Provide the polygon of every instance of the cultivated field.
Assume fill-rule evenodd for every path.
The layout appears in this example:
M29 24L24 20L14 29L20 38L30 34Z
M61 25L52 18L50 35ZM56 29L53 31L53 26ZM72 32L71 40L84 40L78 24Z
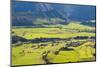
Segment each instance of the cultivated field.
M66 25L53 25L46 27L47 26L38 28L34 27L13 27L12 30L12 65L21 65L38 64L44 64L61 63L73 62L90 61L94 61L95 59L95 27L93 27L82 25L79 23L70 23Z

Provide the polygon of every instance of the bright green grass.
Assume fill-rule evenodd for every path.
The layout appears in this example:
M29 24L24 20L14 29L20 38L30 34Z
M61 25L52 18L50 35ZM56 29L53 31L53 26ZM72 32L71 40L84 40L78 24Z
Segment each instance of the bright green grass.
M65 30L61 30L58 28L17 28L12 30L16 33L14 34L22 37L23 37L27 39L41 38L69 38L77 36L95 36L95 33L82 32L74 33L75 32L72 33ZM24 34L24 35L23 36L23 34Z
M45 64L45 62L42 58L42 53L45 51L50 51L50 53L48 54L46 58L50 61L48 62L57 63L72 62L85 61L89 61L93 59L95 59L95 57L91 54L95 53L95 49L90 47L90 46L95 44L95 42L87 42L81 45L82 46L75 47L71 47L75 50L67 51L60 51L59 54L55 55L56 54L52 53L58 50L63 47L65 47L63 46L67 43L63 42L58 44L59 45L51 46L51 44L47 42L48 44L48 46L44 46L41 50L41 48L36 49L32 49L31 46L35 45L36 47L36 44L31 44L33 43L28 44L24 44L20 46L14 47L12 47L12 64L15 65L20 65L35 64ZM20 52L23 50L25 50L25 53L23 54L24 53L20 54ZM28 53L28 51L32 51L32 53ZM75 40L72 42L78 42L78 40L75 41ZM27 48L24 47L27 46ZM85 41L84 39L83 41Z
M70 62L87 61L91 61L93 58L95 61L95 57L92 55L95 54L95 48L90 47L96 44L94 43L96 42L89 42L89 41L85 39L86 40L79 40L63 41L59 41L58 45L52 46L51 47L52 43L53 42L47 42L35 43L31 43L23 44L20 46L12 47L12 65L20 65L37 64L44 64L47 62L42 58L42 54L45 52L51 51L50 52L47 56L46 59L50 60L49 61L49 62L54 63L59 63ZM23 37L27 39L42 38L72 38L78 36L95 36L95 33L93 33L85 32L86 31L84 30L95 31L95 28L90 27L81 25L77 23L71 23L67 25L63 25L63 27L61 28L13 28L12 31L15 32L11 35L15 35ZM73 48L74 50L69 51L65 50L62 50L58 53L60 54L55 55L54 52L58 51L60 48L65 47L65 44L67 44L71 42L86 42L80 45L82 46L73 47L69 47L69 48ZM39 48L37 48L39 44L48 44L47 46L43 46ZM36 48L36 49L31 47L34 45ZM84 31L84 32L79 32L79 30ZM24 52L21 51L25 50L24 51ZM54 44L56 44L55 42Z
M87 26L83 25L80 25L82 24L71 22L73 23L68 24L65 28L71 29L82 30L96 30L94 29L96 28Z
M87 31L95 31L95 28L93 27L91 27L79 24L80 23L74 23L72 22L67 25L58 25L62 27L61 28L57 27L57 28L52 27L52 28L47 27L45 28L21 28L23 27L20 28L16 27L18 28L13 28L12 30L16 36L17 35L23 37L27 39L40 38L69 38L77 36L95 36L95 33L91 33ZM85 31L83 32L78 32L80 31Z

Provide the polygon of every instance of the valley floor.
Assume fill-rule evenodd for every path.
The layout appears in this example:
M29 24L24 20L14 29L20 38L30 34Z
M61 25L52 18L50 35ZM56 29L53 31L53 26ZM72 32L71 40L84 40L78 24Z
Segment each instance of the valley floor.
M96 60L95 57L96 53L95 55L95 47L96 49L95 44L96 46L95 39L95 34L93 31L95 31L96 30L92 29L86 30L82 28L82 30L78 29L61 28L13 28L12 31L12 38L13 36L12 42L13 40L12 47L12 66L18 65L22 65L39 64L44 64L61 63L75 62L88 61L92 61ZM94 30L91 32L90 30Z

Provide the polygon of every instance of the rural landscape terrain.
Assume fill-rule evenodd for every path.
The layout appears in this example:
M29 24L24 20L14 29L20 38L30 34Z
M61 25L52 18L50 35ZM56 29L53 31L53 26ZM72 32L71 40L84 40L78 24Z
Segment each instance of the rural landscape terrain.
M95 26L96 22L95 17L95 6L72 5L54 4L36 3L28 2L24 2L14 1L12 5L13 5L12 10L12 29L11 33L12 39L12 46L11 44L12 52L12 66L21 65L27 65L46 64L65 63L75 62L94 61L96 60L96 38L96 30Z

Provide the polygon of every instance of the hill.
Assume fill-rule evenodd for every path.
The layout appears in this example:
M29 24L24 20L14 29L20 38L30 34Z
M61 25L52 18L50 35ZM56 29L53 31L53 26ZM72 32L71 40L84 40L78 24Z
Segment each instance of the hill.
M67 24L69 22L75 20L73 21L78 21L82 22L82 24L90 25L92 23L88 23L85 21L95 20L95 6L86 6L78 5L74 5L66 4L68 5L60 4L54 4L42 3L26 2L14 1L12 4L12 25L15 26L35 26L33 22L37 22L39 20L43 21L45 20L49 22L45 24Z

